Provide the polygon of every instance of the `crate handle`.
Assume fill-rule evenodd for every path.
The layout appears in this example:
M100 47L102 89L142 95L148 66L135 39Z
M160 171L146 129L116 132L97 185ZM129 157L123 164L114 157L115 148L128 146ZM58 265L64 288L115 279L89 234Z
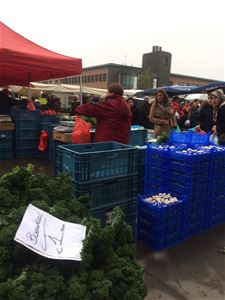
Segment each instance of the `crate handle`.
M93 150L94 148L94 146L92 145L84 145L84 148L88 150Z
M115 184L120 180L116 179L112 179L114 180L108 180L104 182L103 180L103 183L105 185L110 185Z
M105 158L110 158L108 159L112 158L116 158L118 155L118 153L105 153L104 157L105 155Z

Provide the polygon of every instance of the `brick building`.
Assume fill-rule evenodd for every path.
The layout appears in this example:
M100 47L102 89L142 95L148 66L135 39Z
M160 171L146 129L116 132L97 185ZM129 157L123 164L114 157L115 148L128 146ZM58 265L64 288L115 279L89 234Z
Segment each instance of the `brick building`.
M112 82L118 82L126 89L137 89L137 81L138 75L144 71L149 70L153 78L153 84L156 83L155 87L167 85L203 85L217 81L218 80L209 79L186 75L171 73L171 65L172 57L171 53L163 51L161 47L157 46L153 46L152 52L143 54L142 61L142 67L143 68L111 63L83 68L82 76L77 75L64 78L53 79L44 81L44 83L59 83L79 85L82 77L82 86L93 87L103 89L107 89Z

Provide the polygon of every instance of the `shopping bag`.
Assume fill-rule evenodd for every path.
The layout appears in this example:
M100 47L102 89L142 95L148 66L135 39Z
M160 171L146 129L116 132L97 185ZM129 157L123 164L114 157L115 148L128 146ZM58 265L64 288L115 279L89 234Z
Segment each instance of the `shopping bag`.
M74 128L72 134L72 139L71 137L72 143L81 144L90 143L91 139L90 138L90 130L92 125L89 123L83 120L80 116L76 116L76 120Z
M27 107L28 110L32 111L36 111L36 109L35 105L34 105L32 100L28 100Z

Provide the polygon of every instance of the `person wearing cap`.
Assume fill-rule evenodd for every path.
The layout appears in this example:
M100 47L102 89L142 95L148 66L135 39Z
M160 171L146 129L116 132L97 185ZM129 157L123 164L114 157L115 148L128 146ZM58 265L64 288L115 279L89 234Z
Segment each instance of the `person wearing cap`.
M213 107L213 120L215 124L219 143L221 143L222 137L223 135L223 139L224 139L225 133L225 96L223 90L219 89L218 90L214 90L209 96ZM223 145L224 143L224 141L223 140Z
M113 141L121 143L128 144L130 135L131 119L132 116L130 108L124 100L123 95L123 89L121 85L116 83L112 83L108 89L108 93L103 102L98 103L90 102L79 106L74 110L77 114L86 116L87 117L95 117L97 122L95 135L94 138L94 142L102 142Z

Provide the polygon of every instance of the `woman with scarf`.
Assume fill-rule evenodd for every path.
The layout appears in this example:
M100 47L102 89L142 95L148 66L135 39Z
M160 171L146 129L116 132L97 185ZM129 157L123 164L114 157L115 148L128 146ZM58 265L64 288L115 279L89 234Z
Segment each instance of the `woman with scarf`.
M216 129L217 137L218 135L218 140L219 144L225 144L225 96L223 92L223 90L219 89L214 91L210 94L211 103L213 107L213 118Z
M176 119L175 117L175 113L172 107L168 96L166 92L163 89L158 91L157 92L155 96L155 100L151 107L149 118L150 120L154 125L154 132L155 136L159 136L163 133L169 133L171 129L176 127L177 125Z

